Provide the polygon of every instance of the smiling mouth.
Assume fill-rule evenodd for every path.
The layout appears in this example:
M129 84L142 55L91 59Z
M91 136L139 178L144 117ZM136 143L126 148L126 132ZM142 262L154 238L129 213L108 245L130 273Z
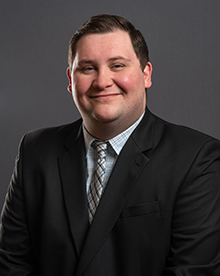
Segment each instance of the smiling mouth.
M90 96L90 98L95 99L106 99L114 97L121 95L120 93L115 93L113 94L105 94L101 95L103 94L98 95L94 95Z

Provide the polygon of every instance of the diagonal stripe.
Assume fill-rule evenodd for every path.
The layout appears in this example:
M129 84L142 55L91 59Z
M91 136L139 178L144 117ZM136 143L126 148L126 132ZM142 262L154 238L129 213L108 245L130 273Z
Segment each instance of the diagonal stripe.
M98 156L98 158L95 171L94 173L94 177L90 185L88 193L88 208L89 212L90 222L92 222L94 216L100 200L102 193L103 189L103 185L102 184L104 179L106 163L107 142L105 142L96 140L93 142L95 146Z

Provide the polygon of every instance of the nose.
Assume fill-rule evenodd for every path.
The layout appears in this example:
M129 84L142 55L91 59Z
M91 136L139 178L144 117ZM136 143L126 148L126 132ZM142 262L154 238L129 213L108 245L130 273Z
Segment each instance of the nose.
M108 68L100 68L97 72L95 76L95 78L93 82L93 87L97 89L103 90L108 87L109 87L113 84L112 75L112 74Z

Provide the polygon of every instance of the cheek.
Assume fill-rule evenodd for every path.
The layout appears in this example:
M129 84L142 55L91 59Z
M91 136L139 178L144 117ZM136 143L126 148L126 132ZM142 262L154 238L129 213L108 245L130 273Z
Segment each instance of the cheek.
M138 77L134 74L127 74L123 75L123 74L119 76L118 77L115 81L119 87L120 86L125 92L130 93L128 92L133 92L133 93L137 91L140 84L141 80L137 78Z
M74 93L75 94L78 96L83 96L88 90L90 86L91 82L86 78L78 77L74 77L73 83L72 86Z

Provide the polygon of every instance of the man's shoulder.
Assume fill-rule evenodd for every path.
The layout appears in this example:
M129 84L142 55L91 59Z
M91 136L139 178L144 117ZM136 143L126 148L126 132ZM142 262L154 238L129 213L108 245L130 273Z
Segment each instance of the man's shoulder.
M207 142L212 141L210 142L220 143L218 139L211 136L198 130L194 129L190 127L178 124L172 123L155 116L156 120L156 125L155 130L157 127L163 129L161 138L165 140L165 141L169 141L173 146L180 146L184 149L185 148L199 148Z
M169 122L161 118L147 110L146 115L143 121L140 134L144 134L143 139L152 140L154 147L160 146L173 148L174 150L178 150L180 147L184 152L184 150L189 151L199 150L206 142L210 141L218 144L220 141L213 137L200 131L187 126L182 125ZM152 138L147 137L149 134Z
M61 145L67 141L70 136L74 137L75 135L76 137L82 124L82 120L80 119L76 121L75 122L58 126L44 128L33 130L25 134L23 138L22 139L21 143L25 144L26 147L33 148L44 148Z

